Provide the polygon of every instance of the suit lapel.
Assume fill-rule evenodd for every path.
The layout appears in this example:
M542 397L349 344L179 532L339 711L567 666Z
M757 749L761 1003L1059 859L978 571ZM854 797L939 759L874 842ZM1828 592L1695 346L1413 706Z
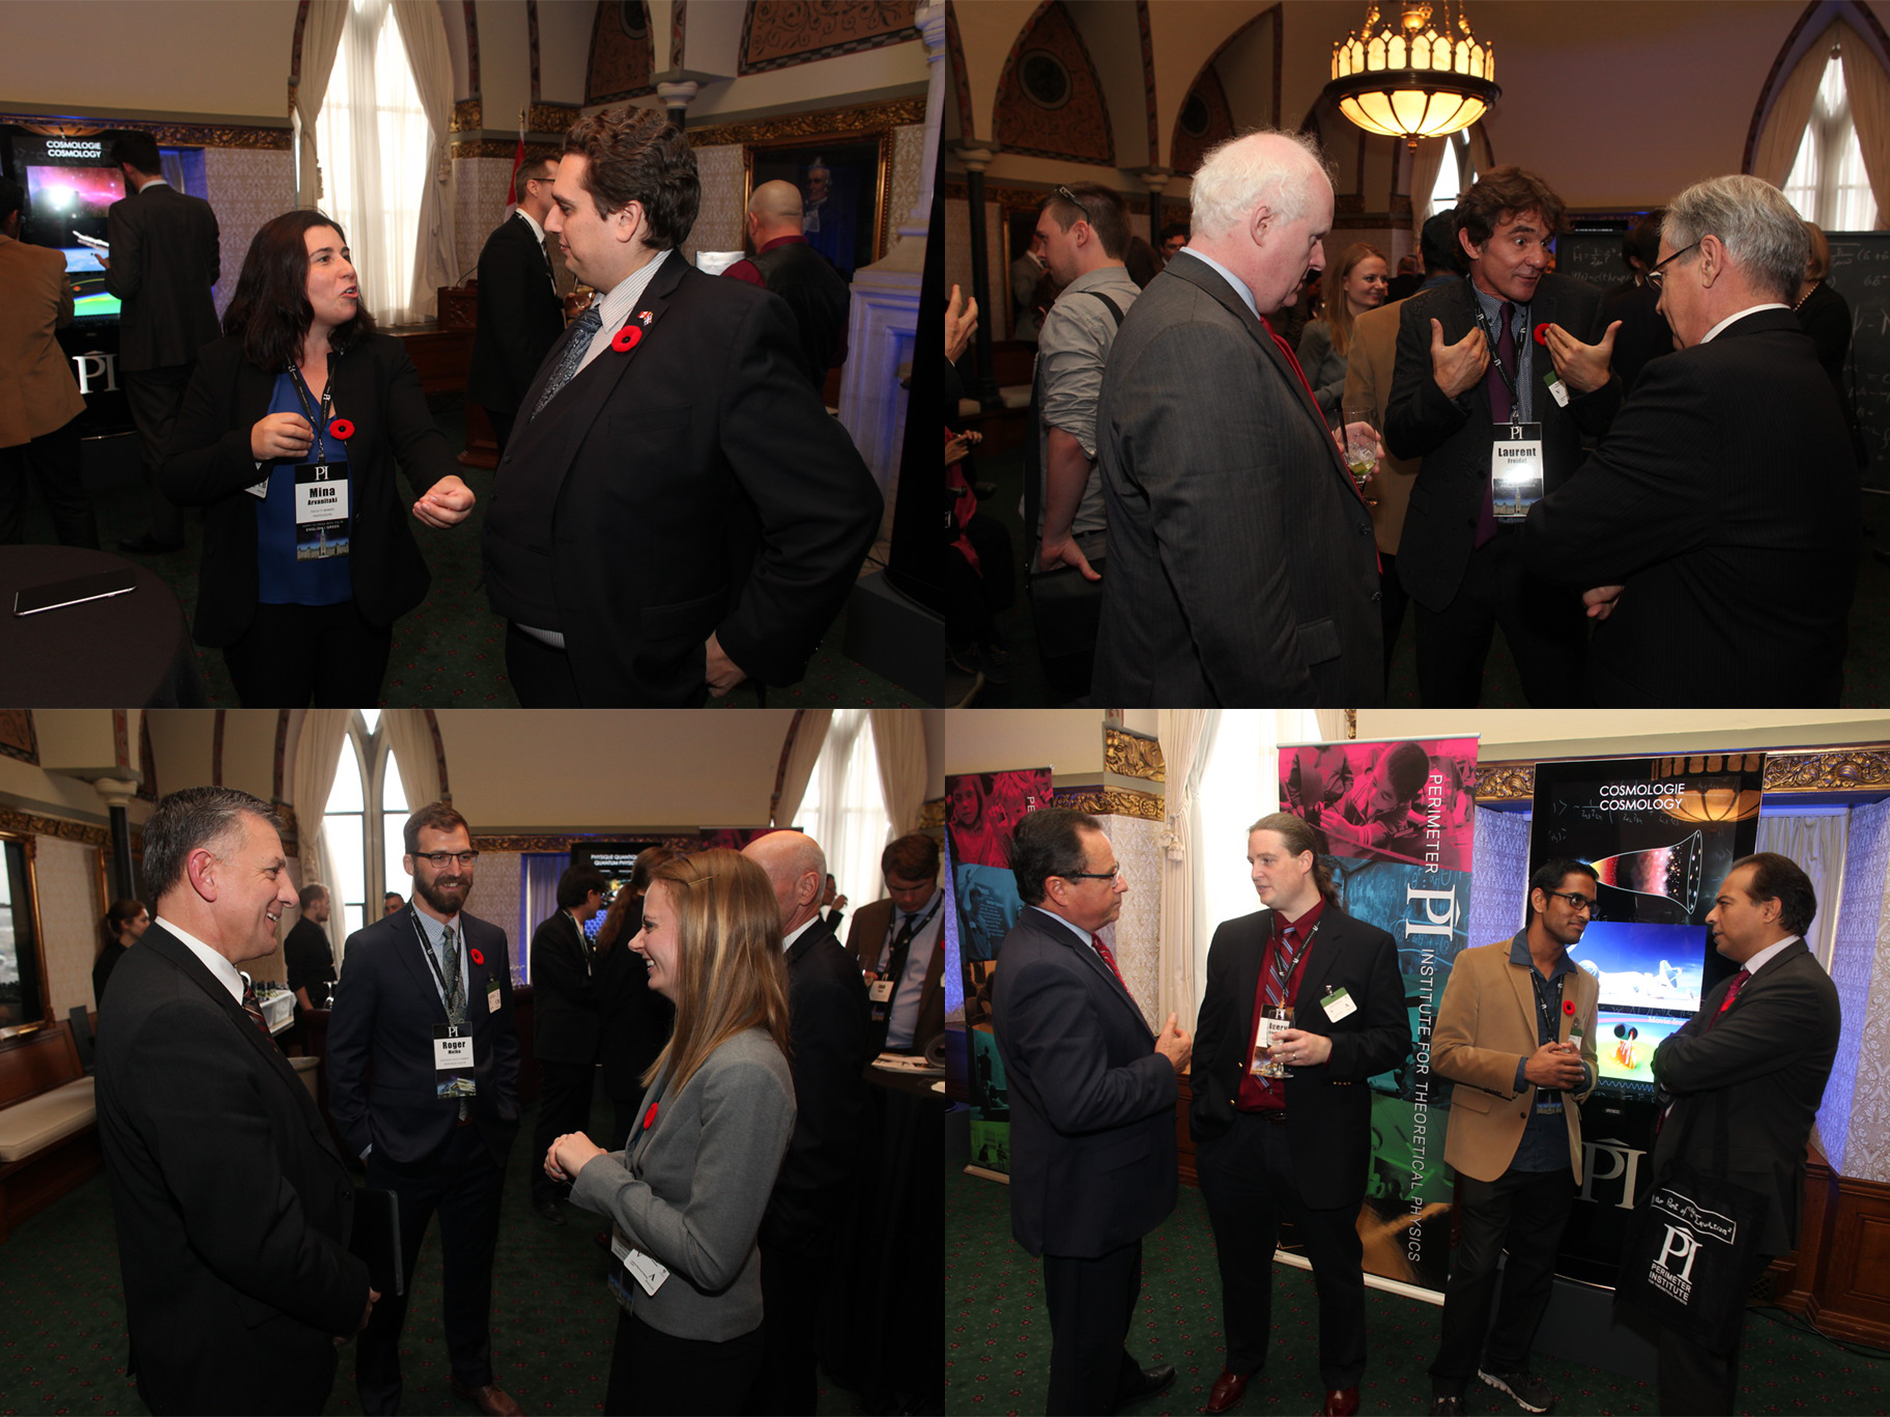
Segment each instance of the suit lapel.
M1039 928L1060 944L1066 945L1081 962L1081 966L1092 971L1111 995L1120 1000L1133 1016L1143 1031L1153 1038L1139 1006L1127 989L1125 984L1104 962L1092 946L1077 939L1074 934L1075 926L1056 926L1040 921Z
M430 951L431 945L422 941L424 928L417 919L406 918L418 915L411 902L395 918L396 956L420 988L425 998L431 1001L438 1012L438 1023L449 1023L449 1016L441 997L439 983L433 972L433 968L422 955L422 951ZM470 1019L471 981L469 977L469 1014Z

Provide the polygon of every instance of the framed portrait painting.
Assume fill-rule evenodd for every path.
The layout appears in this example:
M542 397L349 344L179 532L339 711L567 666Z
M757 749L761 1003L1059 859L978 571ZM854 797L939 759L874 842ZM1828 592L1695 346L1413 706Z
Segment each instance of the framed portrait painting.
M887 133L854 133L825 138L799 138L747 146L748 195L761 183L774 180L789 181L802 191L805 239L850 281L855 271L878 260L885 250L886 191L889 174L889 145Z

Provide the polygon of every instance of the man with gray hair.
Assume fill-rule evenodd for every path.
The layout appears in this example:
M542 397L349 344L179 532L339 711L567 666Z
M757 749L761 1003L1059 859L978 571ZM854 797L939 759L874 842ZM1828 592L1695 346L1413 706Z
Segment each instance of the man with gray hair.
M1588 694L1597 706L1820 706L1838 704L1859 536L1858 469L1838 397L1791 309L1805 266L1808 239L1798 214L1777 189L1755 177L1735 175L1701 182L1674 199L1663 224L1658 261L1649 271L1678 350L1648 363L1602 444L1565 485L1541 499L1528 514L1525 552L1538 573L1585 589L1589 615L1598 621L1589 654Z
M1295 357L1266 318L1292 302L1306 272L1321 270L1335 199L1325 169L1309 141L1282 132L1254 132L1216 147L1194 177L1189 244L1152 280L1123 319L1104 374L1096 431L1109 531L1109 572L1105 578L1091 701L1121 706L1373 705L1383 693L1377 574L1370 512L1347 471Z
M361 1330L376 1299L365 1264L348 1250L354 1187L312 1098L269 1035L249 981L237 966L274 955L280 915L297 901L280 839L282 823L265 802L231 788L189 788L161 799L145 828L144 874L157 917L113 972L111 1025L100 1033L97 1075L98 1122L116 1224L134 1379L151 1412L319 1412L332 1388L339 1340Z
M745 1410L756 1414L812 1414L817 1403L816 1342L824 1289L833 1281L833 1256L844 1212L858 1198L851 1182L866 1114L865 1068L872 1058L867 991L857 961L844 949L819 909L828 865L819 844L802 832L782 829L749 842L742 853L768 873L781 909L791 1031L789 1057L798 1105L794 1130L758 1234L762 1268L764 1361Z

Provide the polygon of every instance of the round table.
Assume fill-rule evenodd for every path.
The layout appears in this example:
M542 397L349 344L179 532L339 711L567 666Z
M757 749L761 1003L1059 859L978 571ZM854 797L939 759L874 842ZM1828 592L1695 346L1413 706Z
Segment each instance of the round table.
M102 551L55 545L0 546L0 702L10 707L194 707L206 704L181 603L168 586L148 568ZM23 616L13 614L16 591L81 576L129 569L137 580L130 593Z

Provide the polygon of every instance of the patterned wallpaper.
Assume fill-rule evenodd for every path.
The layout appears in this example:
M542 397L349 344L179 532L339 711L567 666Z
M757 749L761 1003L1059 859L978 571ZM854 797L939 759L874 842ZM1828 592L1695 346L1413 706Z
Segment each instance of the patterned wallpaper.
M919 37L915 25L916 0L800 0L752 0L745 15L738 73L746 75L907 41Z
M502 219L511 171L511 158L454 158L456 186L455 215L455 274L462 278L474 273L485 240Z
M99 938L97 924L102 911L98 896L97 848L44 835L37 837L34 868L47 974L46 984L54 1018L62 1020L73 1006L95 1007L90 976Z
M1199 98L1205 107L1207 116L1205 131L1200 137L1183 130L1178 114L1175 127L1169 165L1177 173L1191 174L1198 168L1207 150L1222 141L1236 134L1229 104L1217 70L1211 64L1204 71L1191 92L1190 98Z
M920 197L925 133L923 123L894 127L892 134L891 170L885 224L888 253L898 241L897 227L908 219ZM929 221L929 213L920 213L920 222Z
M1886 999L1890 991L1890 920L1885 911L1885 881L1890 868L1890 802L1856 808L1851 814L1840 913L1830 969L1843 1009L1839 1047L1819 1112L1817 1134L1834 1169L1841 1174L1869 1180L1890 1180L1890 1017L1886 1017Z
M692 261L699 250L736 251L743 248L746 180L742 146L736 144L720 144L697 147L695 152L702 191L698 218L684 249Z
M599 0L586 81L586 104L593 104L616 101L652 92L655 67L648 4L642 4L641 34L631 35L622 22L622 4Z
M1468 948L1511 938L1520 927L1529 871L1529 818L1522 814L1477 808L1474 819L1473 885L1467 937Z
M1115 157L1109 114L1099 81L1082 38L1061 3L1050 4L1029 32L1020 37L1000 81L996 107L995 136L1007 151L1110 165ZM1040 51L1051 56L1068 76L1068 98L1056 108L1046 109L1026 95L1023 85L1026 56Z
M474 888L467 907L473 915L504 930L508 938L512 978L515 985L523 983L524 958L530 938L519 939L519 913L521 906L521 856L516 852L482 850Z
M1163 1021L1155 1016L1159 990L1160 958L1160 910L1163 855L1158 840L1164 824L1131 816L1107 815L1099 817L1130 887L1124 898L1122 913L1117 923L1103 932L1126 983L1151 1029L1158 1032Z
M250 242L262 224L296 207L294 184L294 157L291 152L209 147L203 151L209 200L216 214L220 231L221 278L213 289L218 312L222 313L233 295Z

